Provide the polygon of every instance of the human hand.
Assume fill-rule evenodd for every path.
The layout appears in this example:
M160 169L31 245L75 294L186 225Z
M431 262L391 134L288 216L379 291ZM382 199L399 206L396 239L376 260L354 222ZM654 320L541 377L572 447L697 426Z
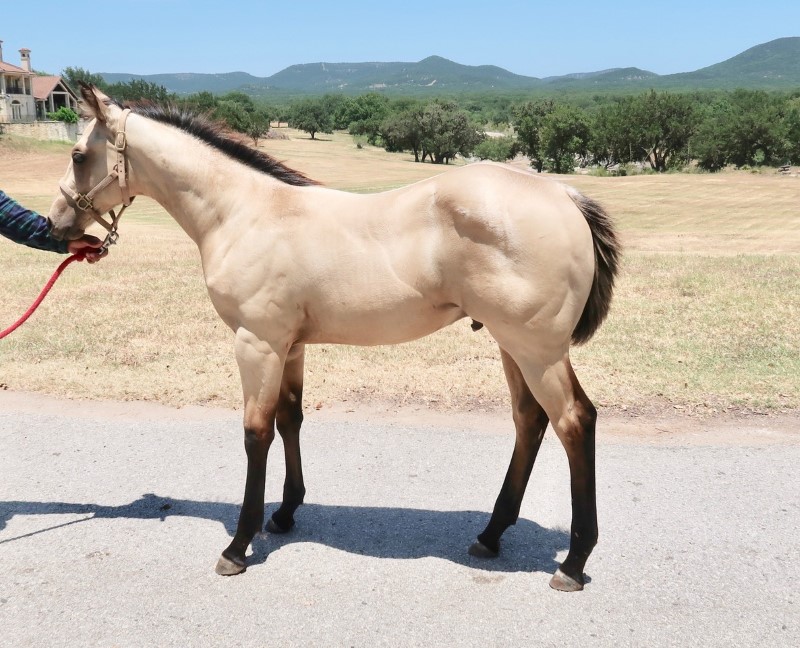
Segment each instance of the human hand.
M73 254L83 255L88 263L94 263L98 261L103 257L107 255L108 249L100 250L104 242L91 235L85 235L79 239L68 242L68 251Z

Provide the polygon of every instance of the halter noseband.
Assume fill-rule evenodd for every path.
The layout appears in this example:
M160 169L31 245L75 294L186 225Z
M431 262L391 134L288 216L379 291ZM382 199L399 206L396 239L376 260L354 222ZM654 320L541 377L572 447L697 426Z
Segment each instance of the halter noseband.
M71 190L62 180L60 188L68 202L73 208L90 214L92 218L105 228L109 232L100 250L106 250L111 245L116 243L118 238L117 228L119 220L125 210L133 201L128 189L125 153L127 145L125 127L127 118L131 111L127 108L122 111L119 121L119 128L116 134L114 145L117 161L110 173L93 188L86 193ZM117 214L113 209L109 209L108 213L111 217L111 223L107 222L95 209L93 203L93 197L116 180L118 181L122 195L122 205Z

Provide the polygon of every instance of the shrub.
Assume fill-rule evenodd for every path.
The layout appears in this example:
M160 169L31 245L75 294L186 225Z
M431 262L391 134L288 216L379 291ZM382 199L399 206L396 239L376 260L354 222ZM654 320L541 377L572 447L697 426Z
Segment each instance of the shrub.
M517 149L517 144L515 138L508 136L498 138L488 137L479 143L474 150L474 155L482 160L490 160L499 162L503 162L512 158L516 155Z
M69 123L78 123L78 114L69 108L65 107L61 107L55 112L47 114L48 119Z

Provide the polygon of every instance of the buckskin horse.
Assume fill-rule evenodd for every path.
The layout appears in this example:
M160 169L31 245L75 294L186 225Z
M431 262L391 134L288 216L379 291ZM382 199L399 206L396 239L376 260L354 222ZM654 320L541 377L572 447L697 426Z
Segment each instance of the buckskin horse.
M144 194L159 202L198 246L209 296L218 314L232 330L244 396L244 443L247 459L245 493L235 536L216 564L218 574L233 575L246 570L246 549L263 525L266 458L277 429L284 442L286 471L282 502L266 525L269 532L288 532L305 494L299 440L305 345L319 343L362 345L394 344L419 338L466 317L484 326L497 342L510 391L516 435L512 457L490 520L468 551L474 556L497 556L501 534L517 520L522 499L548 420L567 452L571 479L572 519L569 554L551 578L551 587L568 592L584 588L584 565L597 541L595 466L595 409L578 382L569 360L570 345L587 342L608 315L621 249L611 220L597 203L561 183L500 164L481 163L464 166L403 188L363 196L329 189L224 132L220 126L200 116L168 106L122 106L89 85L81 89L89 125L71 153L71 160L49 215L53 237L74 240L96 219L115 236L119 216L112 209Z

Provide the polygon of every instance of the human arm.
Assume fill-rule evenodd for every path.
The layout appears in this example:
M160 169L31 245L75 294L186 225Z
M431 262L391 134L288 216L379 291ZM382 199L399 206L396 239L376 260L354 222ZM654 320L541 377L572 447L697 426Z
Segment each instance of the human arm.
M17 243L38 249L64 254L68 252L68 242L55 240L50 235L48 223L45 218L36 212L25 208L20 205L0 189L0 234Z
M0 234L15 242L38 249L60 253L83 254L88 262L94 263L104 256L107 252L98 250L102 245L102 241L94 236L86 235L79 239L72 241L58 241L51 237L47 220L37 212L24 208L6 194L0 189Z

